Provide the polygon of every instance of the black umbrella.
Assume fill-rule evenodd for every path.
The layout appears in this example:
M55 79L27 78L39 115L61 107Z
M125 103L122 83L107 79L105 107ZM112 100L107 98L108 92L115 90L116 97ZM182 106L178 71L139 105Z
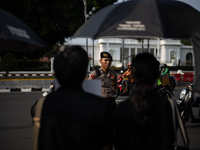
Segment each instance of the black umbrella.
M193 2L186 1L188 4L182 2L173 0L134 0L126 2L108 6L98 12L89 19L85 24L80 27L74 35L73 38L78 37L88 37L93 39L106 37L119 38L151 38L155 37L168 38L182 38L191 39L193 44L194 49L195 65L195 91L200 95L200 66L199 68L200 60L200 12L196 9L200 8L200 7L193 7L189 5L193 3L193 6L195 6ZM200 4L196 1L199 6Z
M46 47L46 45L38 35L33 31L22 21L9 13L5 11L0 9L0 51L18 51L25 52L32 51L39 48Z
M178 38L187 38L200 29L200 13L192 7L182 2L169 0L133 0L122 3L111 5L103 9L98 12L81 27L79 29L74 35L73 37L88 37L96 39L97 38L107 37L130 38L147 38L151 37Z

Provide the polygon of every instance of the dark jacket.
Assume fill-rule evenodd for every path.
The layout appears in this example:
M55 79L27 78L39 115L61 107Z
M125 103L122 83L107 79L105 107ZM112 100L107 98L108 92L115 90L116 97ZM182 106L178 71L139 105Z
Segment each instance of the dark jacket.
M65 149L72 150L70 149L77 150L99 150L103 146L110 144L112 137L112 133L110 129L111 127L110 120L106 117L107 109L106 102L101 98L85 92L81 89L69 89L59 88L54 95L50 96L45 100L42 112L41 125L39 136L39 150L62 150L60 149L67 150Z
M154 116L155 120L152 124L148 124L145 126L138 126L138 123L137 125L135 119L130 113L130 98L125 101L120 103L117 108L115 118L115 122L116 124L114 142L115 150L145 150L149 149L158 150L168 150L173 149L173 144L174 138L173 129L172 118L171 107L169 101L165 98L161 98L155 105L156 112ZM151 134L153 138L148 138L147 134ZM136 111L135 107L132 111Z

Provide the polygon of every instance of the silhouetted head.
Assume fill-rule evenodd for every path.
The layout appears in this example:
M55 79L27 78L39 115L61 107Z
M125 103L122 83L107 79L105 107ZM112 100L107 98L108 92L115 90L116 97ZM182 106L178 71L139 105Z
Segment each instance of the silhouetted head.
M76 88L81 86L86 74L86 72L88 65L89 60L86 52L82 47L78 46L65 46L62 52L59 53L55 58L54 63L54 67L55 75L60 85L65 87Z
M138 54L134 59L133 57L132 63L132 67L131 71L132 75L136 82L136 84L140 84L150 86L152 86L158 78L160 73L159 72L159 63L153 55L149 53L140 53L142 54Z

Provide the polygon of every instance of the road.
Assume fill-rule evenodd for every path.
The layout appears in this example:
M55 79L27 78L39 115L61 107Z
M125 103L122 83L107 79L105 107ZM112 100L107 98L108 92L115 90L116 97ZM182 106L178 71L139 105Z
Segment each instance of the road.
M34 91L36 92L28 92L24 93L20 92L4 93L0 93L0 150L27 150L31 149L32 131L32 121L30 115L30 108L33 103L37 98L41 96L42 92L38 92ZM190 144L190 149L193 150L199 150L200 148L200 124L196 124L186 123L187 131L189 136ZM174 92L175 96L173 97L173 101L174 100L178 99L179 95L180 92L183 86L180 85L175 88ZM117 98L117 103L119 103L129 97L127 96L121 96ZM181 143L181 140L179 139L179 143Z

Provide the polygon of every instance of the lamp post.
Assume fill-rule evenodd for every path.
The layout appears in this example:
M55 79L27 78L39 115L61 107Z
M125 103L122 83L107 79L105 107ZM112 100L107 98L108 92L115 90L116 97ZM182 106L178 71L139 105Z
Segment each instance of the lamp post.
M85 24L87 21L87 9L86 0L83 0L84 8ZM88 38L86 38L86 51L88 55ZM88 75L90 70L90 66L88 64L88 70L87 75Z
M95 6L94 8L93 6L92 11L89 12L88 19L90 14L91 17L92 16L96 10ZM94 69L94 39L92 40L93 42L92 41L93 45L93 47L92 45L93 49L93 71Z
M97 9L94 7L93 6L92 11L89 12L89 15L87 14L87 7L86 0L83 0L84 6L84 12L85 20L85 24L87 21L87 17L88 19L90 14L91 15L93 15L93 12ZM86 38L86 50L88 54L88 38ZM94 67L94 39L93 41L93 69ZM90 70L90 65L88 65L88 74Z
M122 40L122 62L121 73L125 72L124 71L124 37ZM124 0L123 1L124 3Z

